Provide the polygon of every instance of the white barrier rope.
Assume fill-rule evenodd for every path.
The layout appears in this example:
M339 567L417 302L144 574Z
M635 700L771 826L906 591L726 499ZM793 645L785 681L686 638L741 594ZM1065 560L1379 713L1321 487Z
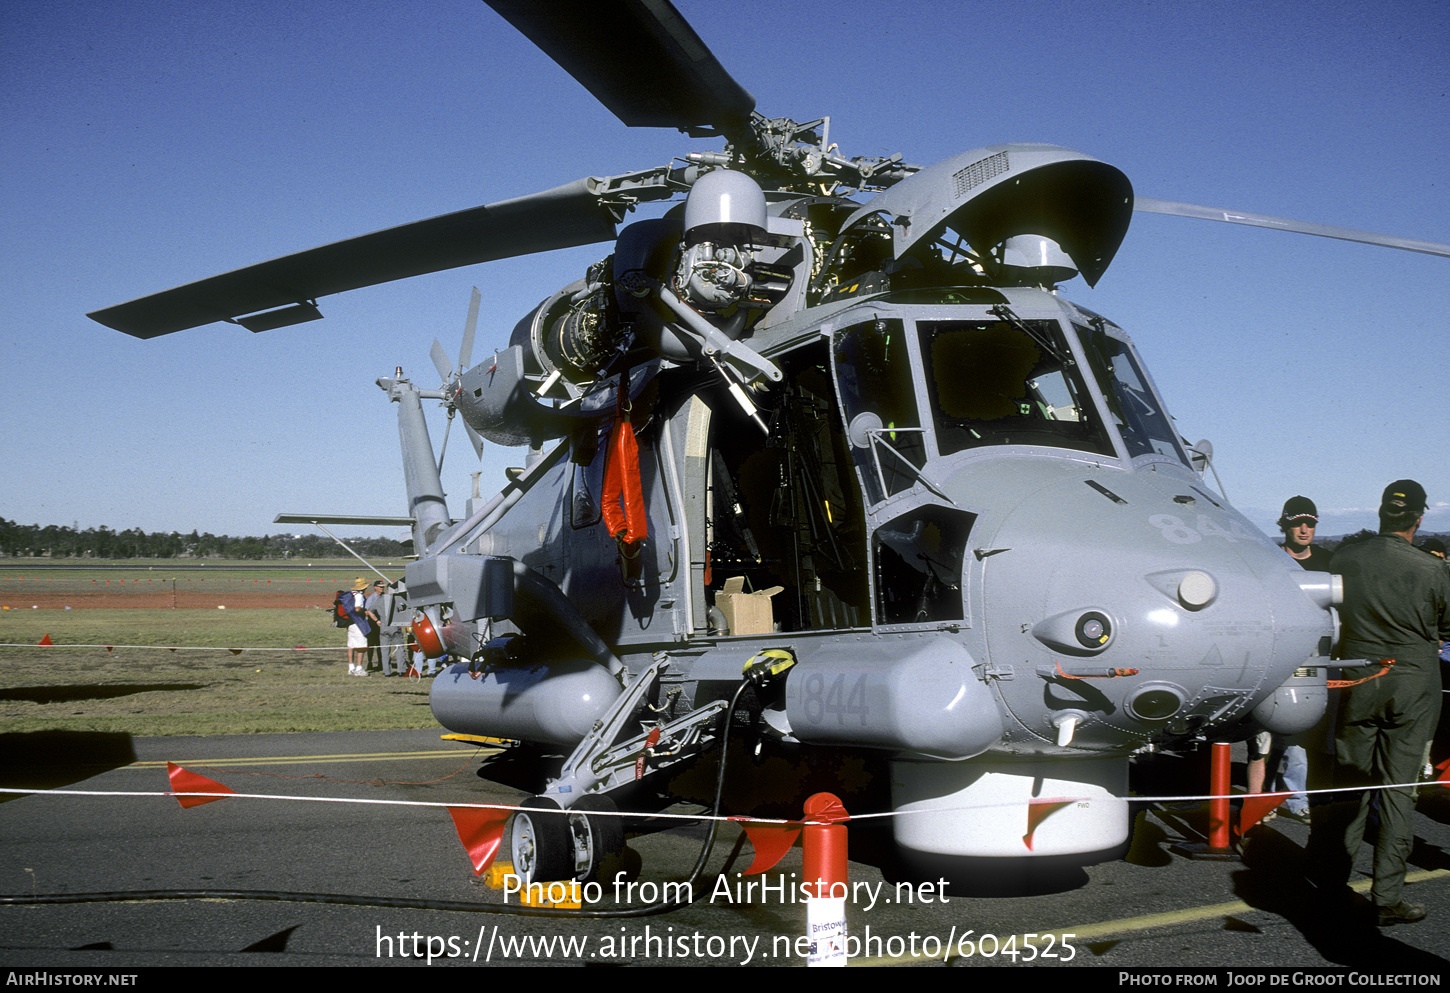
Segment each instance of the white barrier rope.
M183 651L220 651L237 653L246 652L305 652L328 651L347 651L347 646L321 646L317 647L295 646L291 648L204 646L93 644L58 644L44 645L25 643L0 643L0 648L49 648L128 649Z
M0 793L35 795L118 797L202 797L210 799L249 799L333 803L352 803L389 806L486 809L512 811L524 809L512 804L428 801L234 793L163 791L93 791L52 789L0 788ZM1249 793L1119 797L1111 796L1034 798L1036 802L1068 803L1089 802L1093 800L1119 799L1134 803L1178 803L1286 795L1283 790L1269 793ZM589 815L682 820L689 821L749 822L780 825L812 822L801 819L761 818L740 815L676 814L659 812L589 811ZM1024 801L1016 800L917 810L904 810L850 815L851 822L918 814L936 814L1018 806ZM1331 788L1305 791L1305 795L1353 793L1375 790L1407 789L1422 785L1450 787L1450 783L1437 781L1431 784L1410 783ZM530 814L550 811L529 807Z

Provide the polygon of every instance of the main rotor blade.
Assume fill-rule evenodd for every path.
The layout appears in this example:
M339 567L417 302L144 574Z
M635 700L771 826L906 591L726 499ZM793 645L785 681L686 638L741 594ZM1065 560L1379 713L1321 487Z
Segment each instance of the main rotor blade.
M611 240L615 237L615 214L600 202L598 192L606 182L589 177L550 190L419 221L326 245L222 274L90 313L91 319L138 338L149 338L376 284L482 262Z
M676 9L666 0L485 0L491 7L553 59L629 127L674 127L681 131L704 125L726 132L746 124L755 105L755 98L732 78Z
M461 374L469 369L471 362L471 357L481 299L481 293L475 285L472 290L464 334L460 349L458 367Z
M1375 245L1446 257L1450 257L1450 245L1441 244L1287 219L1135 196L1134 210L1249 225Z

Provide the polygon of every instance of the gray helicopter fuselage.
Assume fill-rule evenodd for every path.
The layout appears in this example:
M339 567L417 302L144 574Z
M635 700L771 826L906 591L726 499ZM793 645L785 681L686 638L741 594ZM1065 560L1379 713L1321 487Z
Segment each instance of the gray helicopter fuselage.
M432 683L433 713L451 731L563 745L572 753L542 796L562 806L628 785L641 774L687 763L722 740L721 714L748 672L756 700L728 718L762 746L873 750L889 760L895 840L911 860L1031 854L1102 858L1128 836L1126 756L1137 748L1239 732L1252 719L1274 731L1303 731L1323 713L1334 584L1304 572L1205 484L1133 344L1118 326L1037 285L1102 274L1125 228L1132 191L1119 171L1068 150L1030 144L973 150L918 172L864 206L837 197L762 192L738 173L696 188L682 211L625 228L611 257L534 309L493 362L462 375L455 403L474 429L500 443L555 438L497 500L440 536L406 578L413 604L435 612L444 648L462 658ZM615 538L625 477L637 482L648 537ZM1032 805L1051 796L1073 799L1036 828ZM745 224L717 220L755 197ZM638 445L637 465L617 445L627 435Z
M1306 662L1327 653L1330 615L1302 585L1303 572L1196 474L1132 345L1118 328L1048 292L1026 289L892 292L803 311L755 336L757 346L787 369L788 409L817 405L807 425L779 416L766 438L731 405L705 393L659 402L640 426L640 473L652 536L628 560L600 523L606 441L590 456L565 441L545 456L520 500L465 551L514 558L554 583L633 673L662 653L670 660L661 680L680 689L672 705L678 713L734 688L745 660L774 647L798 660L765 716L772 735L809 744L876 747L902 754L958 760L988 753L1002 760L1120 755L1149 741L1191 736L1241 720ZM733 570L759 588L775 584L771 630L712 630L709 599ZM540 617L533 625L494 621L492 638L518 627L539 645L541 664L572 649L549 647L552 624ZM527 737L492 710L489 720L454 730ZM462 711L445 678L437 687L452 721ZM831 439L851 464L828 466Z

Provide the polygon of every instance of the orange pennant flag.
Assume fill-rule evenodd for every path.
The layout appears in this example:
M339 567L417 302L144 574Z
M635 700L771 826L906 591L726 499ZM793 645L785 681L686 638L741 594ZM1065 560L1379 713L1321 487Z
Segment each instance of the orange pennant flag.
M1060 809L1070 805L1076 801L1072 799L1034 799L1029 801L1027 816L1027 833L1022 837L1029 851L1033 849L1033 838L1036 829L1046 817Z
M1238 834L1242 835L1261 821L1269 812L1274 810L1286 799L1290 797L1291 793L1282 792L1257 795L1246 795L1242 801L1237 828Z
M167 768L172 790L177 793L196 793L217 794L209 797L193 796L177 796L180 806L184 809L212 802L226 795L235 795L235 791L211 779L189 771L168 761Z
M766 872L777 864L791 848L803 828L800 823L770 824L740 820L740 825L753 845L756 855L750 866L743 871L742 875L751 875Z
M39 646L53 646L54 644L49 634L47 632L37 644Z
M506 810L465 807L448 807L461 843L468 853L476 875L481 875L491 864L501 843L504 826L511 812Z

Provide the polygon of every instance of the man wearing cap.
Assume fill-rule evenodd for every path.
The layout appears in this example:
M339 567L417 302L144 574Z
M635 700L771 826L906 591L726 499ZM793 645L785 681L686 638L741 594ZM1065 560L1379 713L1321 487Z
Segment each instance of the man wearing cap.
M1283 770L1277 773L1280 786L1291 795L1283 805L1294 818L1302 820L1307 818L1309 807L1306 792L1309 774L1309 757L1300 735L1290 742L1287 737L1262 731L1249 740L1249 755L1247 767L1247 785L1249 793L1261 793L1265 787L1271 758L1276 769L1282 759ZM1306 571L1329 572L1332 552L1313 544L1318 517L1316 505L1307 497L1300 495L1289 498L1283 506L1278 524L1286 539L1280 547ZM1310 736L1321 742L1328 738L1327 730Z
M1285 502L1278 523L1285 537L1285 542L1280 546L1307 571L1329 572L1332 553L1324 548L1312 544L1317 524L1317 509L1313 501L1303 496L1294 496Z
M1440 639L1450 635L1450 579L1438 562L1412 545L1426 505L1424 489L1413 480L1398 480L1385 489L1379 511L1380 527L1377 536L1340 548L1332 558L1331 571L1343 576L1344 600L1340 607L1341 636L1335 657L1346 660L1369 660L1371 664L1344 668L1344 678L1352 682L1342 695L1336 738L1337 777L1341 786L1378 786L1407 783L1399 789L1365 789L1355 806L1347 805L1315 829L1324 881L1341 887L1348 878L1375 795L1379 797L1379 830L1375 846L1371 894L1380 926L1423 920L1426 909L1402 899L1407 860L1413 841L1413 793L1425 745L1435 730L1440 708L1441 682L1437 656Z
M366 659L364 665L365 671L370 671L376 660L386 675L388 668L382 661L381 638L381 627L382 603L387 583L382 580L375 581L365 595L365 608L371 629L367 637Z
M396 593L398 581L385 585L380 581L374 585L379 592L376 605L372 607L379 629L382 673L386 677L406 675L409 665L405 663L406 656L404 630L399 621Z

